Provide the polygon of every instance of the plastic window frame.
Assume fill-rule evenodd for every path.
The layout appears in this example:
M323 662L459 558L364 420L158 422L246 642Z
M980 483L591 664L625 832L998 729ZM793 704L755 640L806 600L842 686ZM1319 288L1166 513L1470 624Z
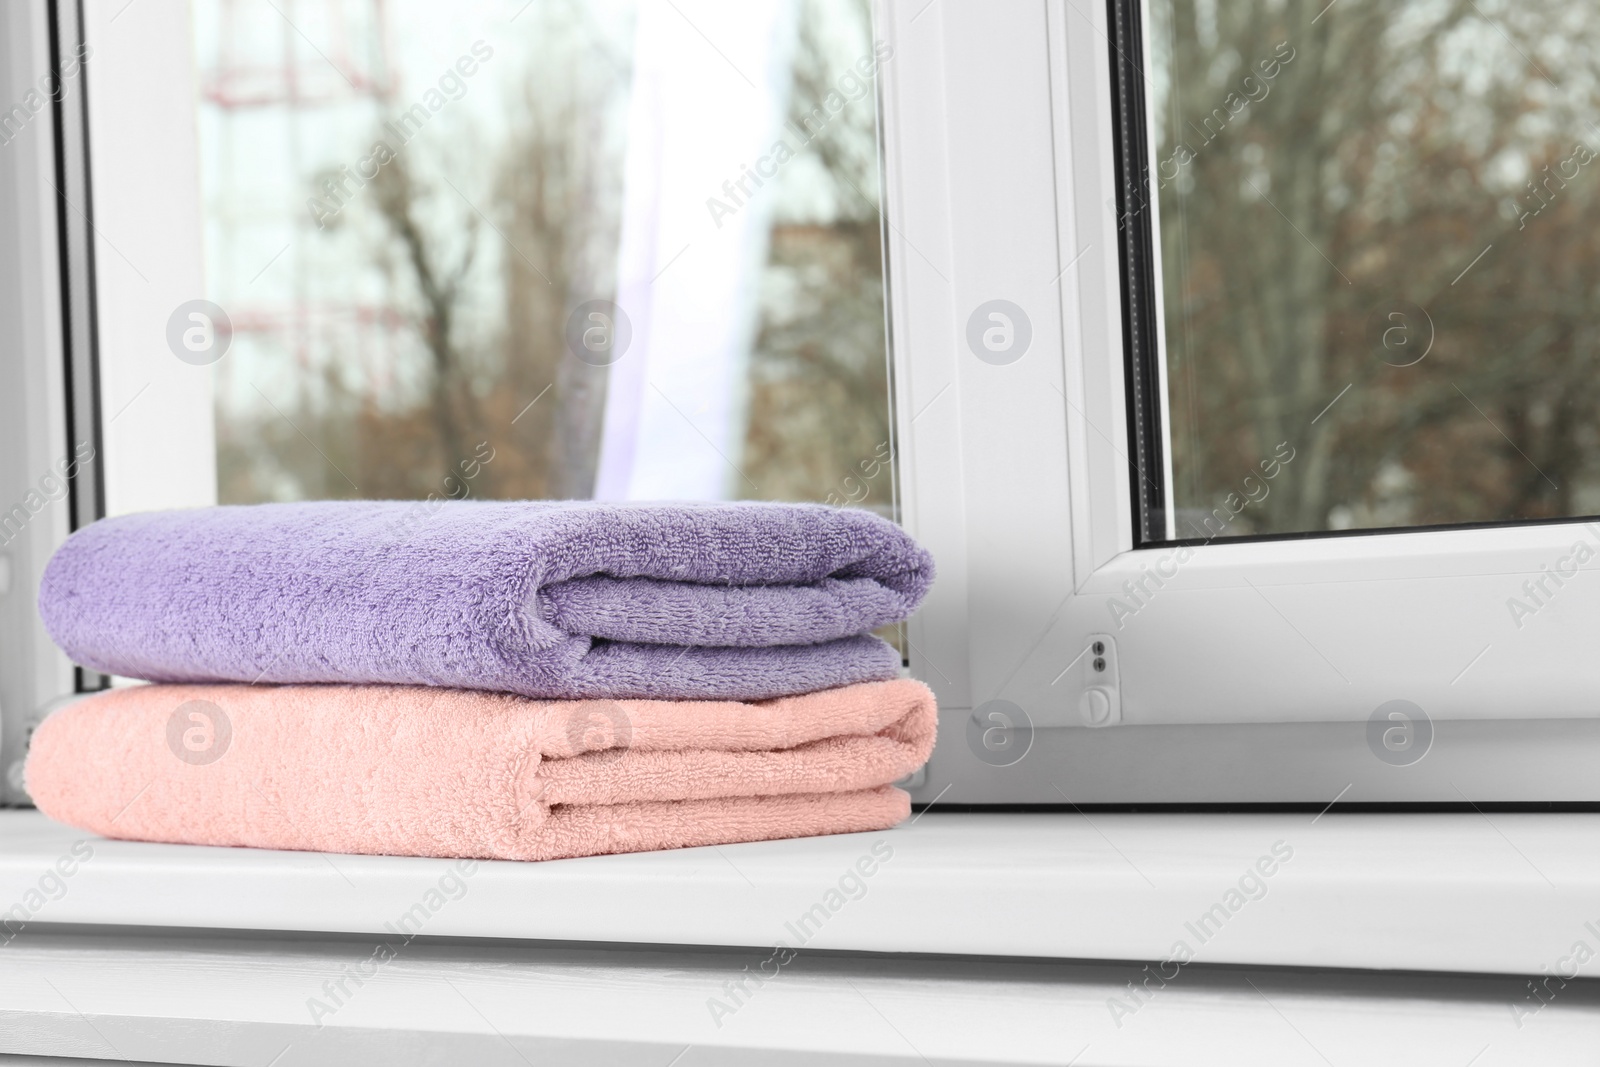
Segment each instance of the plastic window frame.
M1549 780L1550 759L1573 748L1600 756L1600 665L1575 621L1600 616L1600 564L1583 567L1521 628L1505 605L1546 568L1569 567L1575 542L1600 545L1600 530L1577 522L1427 530L1204 545L1135 547L1124 318L1126 264L1118 250L1117 130L1111 57L1118 0L1053 0L1011 5L879 0L879 31L895 48L884 75L884 148L903 521L940 561L940 581L909 631L911 667L941 698L941 740L916 799L949 803L1326 803L1339 793L1363 802L1594 802L1600 786ZM1439 740L1422 760L1400 767L1378 755L1369 739L1374 713L1394 699L1422 709L1415 728ZM1011 301L1031 324L1031 343L1015 361L984 360L968 339L971 323L991 300ZM1091 727L1084 704L1086 650L1105 638L1115 647L1119 719L1107 728ZM978 727L1012 722L1018 761L1003 765L979 752Z

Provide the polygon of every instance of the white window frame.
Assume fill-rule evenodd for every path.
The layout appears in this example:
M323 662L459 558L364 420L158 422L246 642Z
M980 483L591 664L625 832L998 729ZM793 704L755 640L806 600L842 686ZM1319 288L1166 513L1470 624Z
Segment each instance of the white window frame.
M166 341L168 317L181 305L205 293L193 37L189 0L126 7L111 0L84 0L85 36L94 50L89 80L88 137L91 148L95 218L102 428L105 445L105 514L205 506L217 502L212 368L176 360Z
M1584 770L1600 750L1600 658L1584 654L1575 620L1600 611L1600 582L1586 568L1519 629L1504 604L1579 539L1600 539L1576 522L1207 545L1118 625L1110 604L1151 568L1172 569L1174 548L1134 548L1124 376L1110 52L1106 4L1061 0L995 5L966 0L877 0L877 32L894 50L880 72L888 277L902 520L939 560L939 578L925 608L907 627L912 672L933 685L941 704L941 741L913 797L948 804L1483 802L1600 800ZM164 343L167 315L204 292L189 4L85 0L86 33L95 50L90 79L106 513L208 505L216 500L210 369L173 360ZM1431 717L1435 741L1423 760L1403 767L1379 760L1368 745L1368 717L1392 699L1411 700ZM967 320L980 304L1000 298L1024 308L1033 334L1027 353L1007 366L981 362L966 345ZM1000 699L1018 707L1030 723L1018 761L999 767L971 744L972 719ZM1092 729L1079 714L1097 634L1111 638L1116 724ZM36 584L42 551L22 576Z
M0 538L0 801L25 803L20 770L30 729L75 685L73 666L49 639L35 609L38 576L52 551L69 532L73 504L53 477L71 457L73 430L69 423L57 205L53 107L43 105L24 125L8 124L0 151L0 382L0 519L6 523ZM44 2L0 5L0 118L9 117L14 105L27 106L28 94L53 66ZM81 106L81 83L73 79L62 94L62 107Z
M1134 548L1124 374L1108 5L1070 0L998 5L942 0L879 0L879 31L895 49L883 75L885 177L903 521L939 560L939 582L910 630L912 671L933 685L941 704L940 740L916 799L961 803L1240 803L1597 801L1600 789L1578 770L1600 753L1600 664L1576 623L1600 616L1600 566L1583 567L1518 628L1506 602L1569 556L1577 540L1600 548L1600 531L1572 522L1207 544L1179 565L1175 547ZM980 303L1009 299L1032 320L1032 345L1016 363L991 366L967 348L966 323ZM1369 717L1391 699L1414 702L1431 720L1432 748L1409 766L1381 760L1368 743ZM1081 715L1086 649L1100 634L1112 638L1120 723L1091 729ZM995 700L1019 707L1033 728L1007 740L1024 754L1010 766L982 759L968 738L974 716L991 726ZM1124 582L1143 582L1136 615L1112 614L1113 600L1130 603Z

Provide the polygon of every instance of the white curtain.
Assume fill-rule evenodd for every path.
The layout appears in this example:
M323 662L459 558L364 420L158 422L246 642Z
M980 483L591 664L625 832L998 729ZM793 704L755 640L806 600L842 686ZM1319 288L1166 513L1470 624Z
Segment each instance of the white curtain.
M727 499L752 495L753 487L739 472L746 422L747 368L769 228L770 180L759 189L749 169L777 142L789 95L796 12L793 0L643 0L636 26L616 301L632 326L631 344L611 367L595 496L610 500Z

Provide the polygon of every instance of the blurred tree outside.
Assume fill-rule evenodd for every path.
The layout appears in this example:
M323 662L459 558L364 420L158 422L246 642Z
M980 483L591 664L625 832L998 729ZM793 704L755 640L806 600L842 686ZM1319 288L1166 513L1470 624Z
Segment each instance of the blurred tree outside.
M406 144L328 228L296 235L320 252L307 269L310 288L336 288L352 272L375 278L377 310L364 313L386 341L375 354L355 352L371 338L330 317L313 318L295 341L301 362L292 399L249 383L269 404L233 402L238 386L218 392L219 498L224 502L318 498L588 498L593 492L608 373L569 354L563 332L572 305L614 295L630 71L625 35L604 32L588 3L539 0L516 23L531 53L519 59L522 80L490 139L462 113L440 114L433 129ZM874 94L870 91L831 121L781 176L750 364L748 429L741 464L768 500L840 500L892 511L885 338ZM866 0L801 0L792 107L801 115L827 92L839 72L873 48ZM296 211L327 175L316 172L283 194ZM370 146L374 132L351 141L344 155L355 159ZM282 363L294 354L266 345L269 358Z
M803 195L779 200L763 284L760 325L752 355L750 412L745 452L745 468L766 499L851 502L893 515L891 466L881 460L891 452L875 93L870 83L865 97L848 102L836 117L817 131L806 155L792 164L784 179L806 186ZM806 129L805 119L834 88L841 73L872 50L871 15L866 0L834 5L808 0L802 8L790 108L791 128Z
M1550 518L1600 512L1600 304L1600 167L1591 165L1600 137L1593 117L1600 85L1600 7L1549 0L1341 0L1332 6L1268 0L1154 0L1151 15L1150 108L1158 145L1150 176L1158 197L1178 537L1207 536L1200 524L1284 441L1295 451L1264 498L1241 509L1222 535Z

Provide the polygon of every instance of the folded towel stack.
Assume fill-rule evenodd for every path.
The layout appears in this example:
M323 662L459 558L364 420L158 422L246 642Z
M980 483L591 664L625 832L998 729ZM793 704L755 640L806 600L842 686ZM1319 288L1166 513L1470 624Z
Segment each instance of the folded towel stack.
M28 790L47 815L110 837L173 842L412 855L537 859L886 828L907 815L909 798L890 784L927 761L937 724L931 692L898 676L898 654L867 631L909 617L933 581L930 557L896 526L867 512L808 505L650 505L452 502L430 512L394 502L327 502L142 514L101 521L73 535L50 562L41 584L40 612L54 639L80 665L161 684L116 689L61 709L35 732L27 765Z

